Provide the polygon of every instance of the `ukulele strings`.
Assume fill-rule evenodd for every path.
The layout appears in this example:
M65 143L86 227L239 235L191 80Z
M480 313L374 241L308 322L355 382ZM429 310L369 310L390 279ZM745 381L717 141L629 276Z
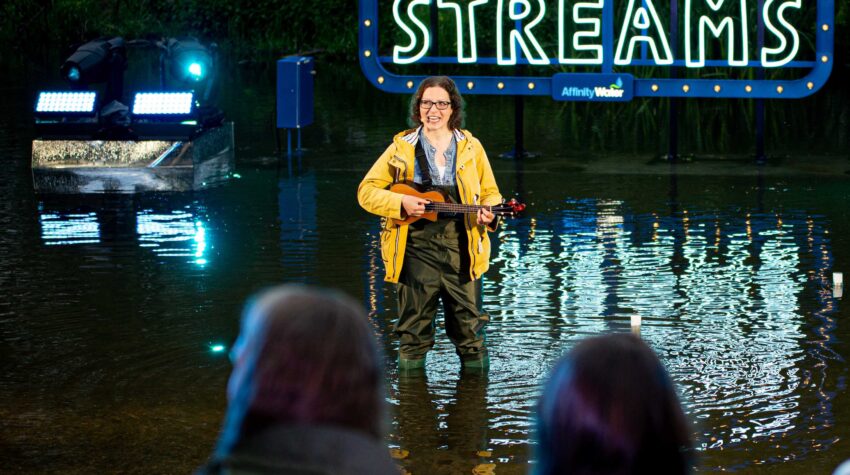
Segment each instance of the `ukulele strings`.
M478 210L484 208L489 208L492 213L499 214L509 213L512 211L503 205L486 206L482 205L468 205L453 203L444 203L433 202L425 204L426 211L433 211L451 213L477 213Z

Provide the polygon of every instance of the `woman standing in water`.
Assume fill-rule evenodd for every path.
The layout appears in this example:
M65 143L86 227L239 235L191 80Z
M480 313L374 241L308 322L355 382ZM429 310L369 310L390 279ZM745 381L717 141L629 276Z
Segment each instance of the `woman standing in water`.
M401 369L423 367L427 353L434 344L435 332L434 320L440 300L443 304L446 331L465 367L486 367L489 362L482 328L486 322L479 310L476 281L489 268L490 244L487 232L496 230L497 219L487 207L503 202L488 159L480 142L468 130L462 130L463 102L455 83L447 76L433 76L422 81L410 102L410 118L415 127L397 134L390 145L369 170L358 189L358 201L366 211L384 217L381 238L382 255L386 268L386 281L397 283L398 315L395 331L400 340L399 363ZM433 222L421 219L411 224L399 224L393 221L424 216L429 201L421 197L390 191L394 183L412 183L421 189L438 189L449 201L470 205L484 205L474 214L441 215Z

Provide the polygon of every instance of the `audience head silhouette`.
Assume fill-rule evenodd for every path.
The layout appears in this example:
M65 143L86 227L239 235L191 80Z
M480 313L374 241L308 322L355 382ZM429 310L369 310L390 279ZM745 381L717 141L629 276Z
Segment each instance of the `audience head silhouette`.
M654 473L683 474L690 472L692 443L690 429L670 379L654 352L639 338L630 334L615 334L584 340L557 363L538 403L538 417L537 474L601 475Z
M285 466L293 473L294 467L323 466L330 473L385 473L385 469L397 473L382 438L385 421L385 404L383 364L370 323L362 307L353 300L336 292L297 285L284 285L259 293L248 302L243 313L241 332L230 353L234 365L227 389L229 404L212 471L258 464L273 472Z

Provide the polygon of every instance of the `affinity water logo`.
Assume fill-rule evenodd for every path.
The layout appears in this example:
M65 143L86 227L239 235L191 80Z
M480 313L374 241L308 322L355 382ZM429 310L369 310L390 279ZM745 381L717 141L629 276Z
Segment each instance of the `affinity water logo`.
M623 82L621 77L617 77L616 81L608 86L585 87L567 86L563 87L561 93L562 97L568 98L579 97L591 100L598 98L622 98L625 92L623 89Z
M623 88L623 82L621 77L617 77L616 83L611 84L607 87L598 87L594 88L595 97L621 98L625 91L621 88Z
M558 100L571 101L626 101L631 100L633 93L632 87L633 77L625 74L615 75L568 73L563 74L557 74L553 76L553 97Z

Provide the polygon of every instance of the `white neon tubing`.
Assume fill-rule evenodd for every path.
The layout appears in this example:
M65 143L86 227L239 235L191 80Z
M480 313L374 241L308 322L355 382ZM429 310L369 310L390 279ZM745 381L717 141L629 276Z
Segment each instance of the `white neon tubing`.
M695 62L692 57L693 44L691 30L691 20L692 0L685 0L685 46L686 66L692 68L705 67L705 27L711 30L713 36L719 39L724 30L728 29L727 43L728 57L727 63L731 66L747 66L749 59L748 30L746 0L739 0L740 10L740 22L742 34L741 43L742 50L741 59L735 60L735 36L734 21L732 17L726 16L717 25L705 15L700 16L698 21L699 29L699 49L698 58ZM712 10L719 11L725 0L706 0Z
M393 16L396 23L408 36L410 43L406 46L394 46L393 51L393 62L397 64L408 64L416 62L425 55L430 45L430 36L428 28L416 17L413 11L414 7L421 5L429 5L431 0L414 0L408 5L407 14L410 19L419 29L422 33L423 41L423 45L417 53L409 57L403 57L402 54L413 51L417 46L417 37L414 32L401 19L399 12L399 6L402 0L395 0L393 6Z
M457 56L458 63L473 63L477 61L477 41L475 15L474 8L480 5L488 3L490 0L473 0L468 5L468 15L467 20L469 35L469 54L465 56L464 51L465 42L463 23L463 10L458 2L446 0L437 0L437 4L438 8L449 8L454 10L456 22Z
M797 54L799 47L799 36L797 30L791 25L787 21L784 17L784 9L793 7L797 9L801 8L801 0L794 0L785 2L780 5L777 11L777 16L779 23L787 29L792 38L792 43L791 52L785 56L777 60L769 60L767 55L771 54L780 55L787 47L787 41L785 36L773 24L769 18L768 12L770 7L774 0L767 0L763 9L763 18L767 29L779 38L780 42L779 46L775 48L763 47L761 53L761 62L763 67L779 67L784 65L791 61Z
M497 51L497 64L510 66L516 64L517 56L516 45L519 45L530 64L541 65L549 65L549 58L543 51L531 30L544 18L546 10L544 0L536 0L540 10L537 16L523 28L524 35L537 53L536 57L534 56L523 38L523 34L513 28L508 35L510 46L510 58L505 58L502 38L503 34L502 14L505 0L498 0L497 9L497 27L496 31ZM510 10L509 18L514 21L521 21L530 15L531 5L528 0L509 0L508 6ZM514 14L514 6L518 3L524 7L522 12Z
M629 0L624 21L621 27L616 49L614 63L618 65L629 65L632 61L633 53L638 42L644 42L648 43L656 64L663 65L672 64L674 60L667 38L667 34L658 16L652 0L643 0L647 8L639 7L636 12L634 6L635 0ZM645 27L639 26L648 23L647 17L651 17L659 38L664 55L663 58L659 53L659 49L654 38L647 35L637 35L630 38L626 59L622 57L623 47L630 23L636 28L644 29L650 25Z
M600 18L586 18L580 16L580 9L602 9L604 4L604 0L598 0L595 2L581 2L575 3L572 10L573 14L573 22L577 25L591 25L590 30L574 32L572 44L575 51L594 51L595 55L590 58L570 58L566 57L564 36L565 32L564 17L564 4L566 0L559 0L558 37L558 61L562 64L601 64L603 61L603 46L600 44L582 44L581 39L584 38L592 39L599 38L601 31L601 22Z

